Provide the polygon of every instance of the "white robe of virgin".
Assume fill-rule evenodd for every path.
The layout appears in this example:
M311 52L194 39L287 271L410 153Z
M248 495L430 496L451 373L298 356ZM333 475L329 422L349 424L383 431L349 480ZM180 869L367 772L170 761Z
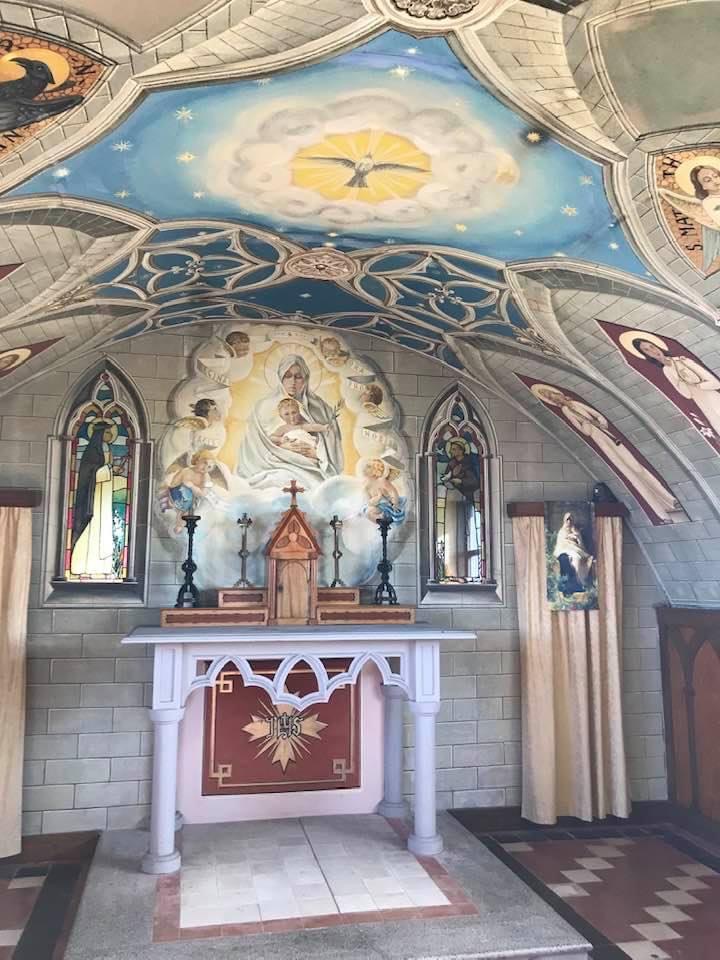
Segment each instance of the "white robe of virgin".
M111 464L106 463L96 472L92 517L78 539L72 552L70 571L72 575L89 576L109 576L113 570L113 558L114 548L112 498L113 494L113 472Z
M294 479L310 490L329 478L342 474L344 464L341 433L333 408L320 397L308 390L309 371L302 357L290 356L284 359L278 369L278 387L273 394L257 402L251 413L239 450L236 473L247 480L251 487L271 487L282 486ZM305 375L305 386L301 395L293 397L298 403L301 416L308 423L327 424L327 432L317 434L317 460L279 446L270 437L282 423L278 410L280 402L288 397L282 385L282 375L294 365L300 366Z

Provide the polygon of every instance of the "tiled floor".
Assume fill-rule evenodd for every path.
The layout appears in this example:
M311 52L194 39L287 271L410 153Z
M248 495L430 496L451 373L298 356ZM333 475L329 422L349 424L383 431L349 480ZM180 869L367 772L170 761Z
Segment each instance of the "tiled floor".
M606 829L578 830L571 832L547 830L485 840L507 862L515 862L520 875L534 877L533 887L540 892L537 882L548 892L547 899L559 898L565 906L564 916L587 936L595 943L597 957L629 957L633 960L713 960L720 955L720 862L713 851L665 827L638 830ZM599 935L594 938L583 923Z
M159 880L155 940L220 935L232 926L234 933L299 929L381 918L468 915L476 910L459 887L433 858L417 858L408 852L398 829L380 816L306 819L186 826L183 831L183 864L179 876Z
M74 838L37 837L27 838L22 854L0 861L0 960L60 960L90 859L97 839L96 835L76 834Z

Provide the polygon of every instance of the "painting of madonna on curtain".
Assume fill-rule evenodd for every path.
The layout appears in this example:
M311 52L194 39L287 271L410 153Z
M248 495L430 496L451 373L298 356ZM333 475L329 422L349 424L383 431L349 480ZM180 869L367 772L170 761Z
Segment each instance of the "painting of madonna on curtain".
M598 602L592 504L585 502L545 502L546 559L547 569L547 596L550 609L560 611L598 609Z

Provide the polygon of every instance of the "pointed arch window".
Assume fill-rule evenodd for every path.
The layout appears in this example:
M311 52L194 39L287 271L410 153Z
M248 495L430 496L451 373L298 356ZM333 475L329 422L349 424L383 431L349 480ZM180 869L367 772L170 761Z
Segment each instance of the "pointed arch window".
M48 515L46 525L46 563L48 567L49 594L44 599L51 603L110 601L143 602L144 568L147 549L147 511L149 500L150 444L147 438L147 420L139 397L123 374L107 361L85 378L59 417L57 434L50 438Z
M482 593L496 597L498 582L497 544L497 518L500 509L495 505L500 489L499 460L494 452L494 445L468 396L457 388L438 401L425 429L420 457L418 514L421 520L419 566L423 599L433 598L437 601L449 592L467 591L469 595Z

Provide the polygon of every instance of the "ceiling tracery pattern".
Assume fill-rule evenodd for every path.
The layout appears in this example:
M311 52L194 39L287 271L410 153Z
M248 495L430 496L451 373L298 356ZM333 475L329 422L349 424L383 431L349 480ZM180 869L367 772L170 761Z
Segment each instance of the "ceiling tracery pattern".
M365 332L441 361L491 387L556 433L553 415L531 391L519 395L517 375L566 388L594 408L660 475L684 510L687 531L720 516L720 484L715 483L714 379L720 367L715 320L720 302L720 139L718 107L703 95L703 51L715 50L720 17L707 17L708 2L571 0L271 0L198 14L154 39L121 37L104 1L93 4L93 19L13 1L3 4L0 32L0 188L0 395L66 361L155 329L219 320L294 321ZM654 543L648 518L576 433L563 441L596 477L606 479L631 503L640 541ZM623 355L617 325L644 334L660 353L652 371L641 357ZM683 74L683 84L666 84L667 76Z

